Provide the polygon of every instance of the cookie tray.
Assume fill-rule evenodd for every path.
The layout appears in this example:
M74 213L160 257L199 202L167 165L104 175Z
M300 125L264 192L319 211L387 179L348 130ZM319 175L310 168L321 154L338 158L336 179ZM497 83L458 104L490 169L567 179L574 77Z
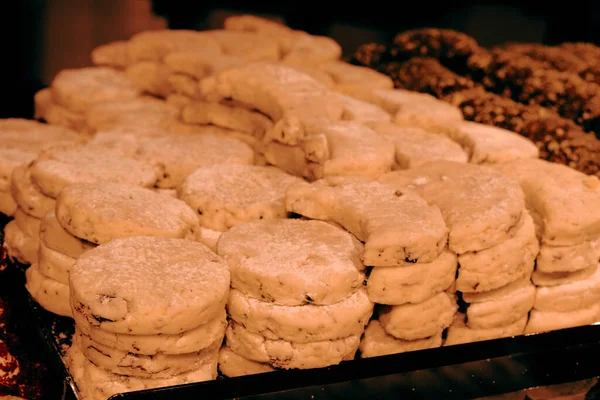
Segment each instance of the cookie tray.
M579 381L600 376L600 325L592 325L540 334L501 339L345 362L339 365L321 369L272 372L265 374L235 378L221 378L214 381L113 395L110 400L247 399L436 399L444 398L475 399L522 391L535 387ZM64 345L68 343L74 327L70 319L58 317L42 309L30 298L32 317L49 353L50 362L65 375L65 392L62 399L78 399L76 389L62 359ZM596 384L585 398L600 398L600 384Z

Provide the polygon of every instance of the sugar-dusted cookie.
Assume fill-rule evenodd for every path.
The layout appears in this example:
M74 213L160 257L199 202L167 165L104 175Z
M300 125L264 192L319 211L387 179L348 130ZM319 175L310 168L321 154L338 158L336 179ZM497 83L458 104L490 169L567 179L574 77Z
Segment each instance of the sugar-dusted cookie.
M37 237L33 237L26 234L22 231L14 220L8 223L4 228L4 241L3 245L7 252L8 256L24 264L32 264L37 262L39 241Z
M224 345L226 346L221 347L219 354L219 369L222 374L228 377L233 377L249 375L271 372L275 370L273 367L266 363L261 363L251 360L236 353L229 348L231 347Z
M470 328L465 321L465 314L457 313L453 322L448 331L444 346L474 342L496 339L515 336L523 334L529 317L525 315L513 323L509 325L491 328L479 329Z
M71 317L72 315L69 299L69 286L65 284L48 278L42 275L39 270L37 264L32 264L26 271L26 288L32 297L45 309L51 312L62 316Z
M367 358L407 352L439 347L442 345L442 331L437 332L434 336L415 340L405 340L396 338L388 334L383 328L378 320L372 320L368 325L360 344L360 354L361 358Z
M37 218L41 218L50 210L54 209L55 205L55 199L46 195L39 190L37 186L32 182L31 169L29 165L21 165L13 170L11 177L11 194L15 201L22 210L29 215Z

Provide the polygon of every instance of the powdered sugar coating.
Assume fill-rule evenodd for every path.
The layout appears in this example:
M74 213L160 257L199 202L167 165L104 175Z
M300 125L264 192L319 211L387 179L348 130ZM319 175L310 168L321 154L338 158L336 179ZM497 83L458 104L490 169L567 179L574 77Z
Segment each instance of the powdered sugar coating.
M198 228L198 221L193 211L182 201L162 195L151 190L130 185L105 182L69 184L58 196L56 207L56 217L61 225L66 231L79 238L98 244L106 243L113 239L134 236L155 236L169 238L184 238L193 239Z
M222 164L199 168L187 177L183 183L178 189L178 197L189 205L193 210L197 211L201 226L220 231L225 231L234 226L255 220L264 219L285 218L287 214L284 202L286 189L291 185L301 183L302 180L273 167L229 164Z
M91 325L111 332L130 334L176 334L193 329L214 319L223 308L229 291L230 277L227 264L204 245L188 240L139 236L118 239L89 251L79 257L70 272L71 299L73 307L85 316Z
M361 271L364 267L361 262L362 246L353 236L324 222L289 219L281 220L257 221L235 227L222 235L218 243L218 253L226 259L230 267L232 278L232 287L252 297L276 304L287 305L299 305L306 304L327 305L342 300L362 286L365 277Z

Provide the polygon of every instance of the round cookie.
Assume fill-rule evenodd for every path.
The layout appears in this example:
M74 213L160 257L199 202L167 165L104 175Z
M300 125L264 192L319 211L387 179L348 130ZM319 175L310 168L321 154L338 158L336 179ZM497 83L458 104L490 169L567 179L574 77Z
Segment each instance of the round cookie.
M96 147L80 146L60 146L43 151L30 168L32 181L45 195L55 198L65 186L76 183L90 183L100 181L106 181L134 185L144 187L152 187L157 181L157 172L153 166L140 160L124 157L117 153Z
M6 249L8 254L11 258L15 259L24 264L32 264L38 261L38 250L39 240L35 237L27 236L18 226L14 220L8 223L4 228L4 242L3 244Z
M37 157L37 152L29 150L14 148L6 148L0 147L0 192L10 192L12 171L19 166L28 164Z
M273 340L267 339L260 335L249 332L241 325L231 322L226 332L227 344L236 354L244 354L248 359L263 363L267 363L276 368L290 369L295 368L301 369L320 368L340 363L341 361L353 359L360 342L360 335L357 335L330 341L322 341L306 343L296 343L280 340Z
M406 340L414 340L421 339L437 335L451 324L458 308L456 303L446 292L442 292L421 303L391 306L387 306L382 309L379 314L379 321L384 330L389 334L396 338Z
M16 211L18 207L17 203L14 200L10 192L0 192L0 213L1 213L7 216L12 216Z
M560 272L546 273L536 270L533 273L531 279L536 286L553 286L576 282L588 279L596 273L599 266L596 265L572 272Z
M465 322L465 314L457 313L453 322L447 331L447 335L444 346L489 340L520 335L524 333L526 325L529 317L526 315L509 325L499 327L483 329L473 329L467 326Z
M73 266L70 273L71 300L75 310L84 315L90 325L115 333L148 335L159 334L178 334L198 327L216 318L225 305L229 291L230 276L227 264L205 246L189 240L140 236L113 240L81 255Z
M149 356L161 353L167 355L193 353L209 347L215 342L223 339L227 325L225 308L223 311L210 321L196 328L174 335L138 335L120 334L107 331L89 324L84 315L76 311L72 313L78 329L95 342L118 351Z
M202 32L191 30L165 30L151 30L135 33L128 42L128 53L131 60L136 61L148 60L161 62L167 55L173 52L205 52L217 55L222 53L221 45L213 38L210 32Z
M533 306L536 310L551 312L568 312L586 308L594 304L600 303L600 268L597 268L593 275L586 279L564 284L544 287L536 287L535 302Z
M38 255L38 267L41 274L50 279L52 279L67 285L69 284L69 272L76 259L60 253L47 247L42 241L40 241Z
M43 149L51 146L81 142L84 139L74 131L62 127L45 124L36 121L16 118L10 118L6 119L0 119L0 141L2 148L19 149L29 152L37 153Z
M446 250L434 261L427 263L408 263L392 267L374 267L371 271L367 281L367 289L370 300L379 304L394 305L408 303L420 303L445 290L455 282L457 263L457 258L455 253Z
M41 219L33 217L25 213L22 209L18 208L14 214L14 219L21 230L27 235L33 238L39 237L40 227L41 223Z
M600 304L594 303L586 307L567 312L541 311L535 309L531 311L529 321L524 333L537 333L574 327L588 325L592 324L600 320Z
M259 374L275 371L273 367L268 364L256 362L248 359L232 351L227 345L221 347L219 354L219 371L225 376L230 377L234 377Z
M136 186L105 182L81 183L70 185L63 189L57 198L56 211L56 217L62 227L68 232L74 236L96 244L106 243L112 239L133 236L157 236L162 237L194 239L198 228L198 221L193 211L182 201L162 195L151 190Z
M150 97L141 97L132 99L100 103L93 106L86 112L86 123L92 130L97 131L109 130L126 126L146 126L150 127L163 125L176 120L179 115L179 110L174 106L165 101Z
M96 247L96 244L87 241L74 236L65 230L60 224L56 217L54 210L50 210L41 220L39 238L40 236L40 243L43 243L47 248L67 257L75 259L85 252Z
M218 243L218 253L227 260L231 273L232 287L251 297L276 304L290 306L307 304L324 305L333 304L345 298L362 286L365 278L361 271L364 267L361 261L363 246L354 236L325 222L290 219L258 221L234 227L230 231L223 233Z
M442 345L442 330L430 337L414 340L406 340L398 339L388 334L377 320L372 320L367 327L362 338L359 349L361 353L361 358L367 358L420 350L439 347Z
M557 246L541 245L539 253L536 260L536 270L543 273L568 272L575 272L583 269L597 266L600 260L591 241L587 241L580 244L572 246Z
M39 270L37 264L32 264L26 271L26 288L32 297L45 309L53 313L63 316L72 317L71 307L69 301L69 286L57 281L44 277Z
M41 218L49 211L55 208L55 199L47 196L38 189L32 181L29 165L21 165L13 170L11 186L11 193L15 201L22 210L29 215L37 218Z
M217 252L217 245L220 238L222 232L209 229L201 226L196 236L196 240L201 243L209 247L212 251Z
M316 305L294 306L284 306L268 303L245 295L236 289L231 289L227 307L230 318L237 323L245 327L248 331L259 334L268 339L275 340L281 339L292 342L301 343L338 339L355 335L361 335L373 312L373 305L370 301L364 289L360 289L350 296L334 304L321 306Z
M215 127L210 134L210 130L203 134L171 137L151 138L141 145L138 151L138 157L149 162L163 170L163 174L159 178L157 186L163 188L173 188L181 184L188 175L198 168L216 164L254 164L254 152L250 146L238 140L222 135L223 130Z
M260 219L266 220L287 217L285 206L285 192L289 186L302 183L301 179L286 173L276 168L263 166L223 164L199 168L188 176L178 190L178 197L185 202L198 213L200 225L217 231L225 231L234 226Z

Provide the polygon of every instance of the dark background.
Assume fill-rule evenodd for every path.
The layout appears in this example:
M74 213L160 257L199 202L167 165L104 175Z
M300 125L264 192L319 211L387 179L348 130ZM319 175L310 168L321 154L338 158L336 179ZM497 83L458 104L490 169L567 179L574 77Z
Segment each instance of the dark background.
M155 29L161 26L147 22L150 18L164 17L163 25L175 29L213 29L221 27L225 16L237 13L257 13L285 20L292 28L305 30L312 34L329 35L338 40L344 49L345 54L350 54L360 43L389 40L396 32L421 27L439 27L455 29L473 35L483 46L492 46L508 41L542 42L548 44L555 44L567 41L586 41L600 44L600 0L560 2L538 1L453 1L435 2L422 0L386 2L373 0L360 2L290 1L281 0L277 2L245 1L121 0L20 0L0 2L0 15L3 19L1 37L1 86L3 97L0 117L31 117L33 108L33 94L50 83L52 77L61 69L90 65L89 53L94 46L112 40L126 39L135 32L146 29Z

